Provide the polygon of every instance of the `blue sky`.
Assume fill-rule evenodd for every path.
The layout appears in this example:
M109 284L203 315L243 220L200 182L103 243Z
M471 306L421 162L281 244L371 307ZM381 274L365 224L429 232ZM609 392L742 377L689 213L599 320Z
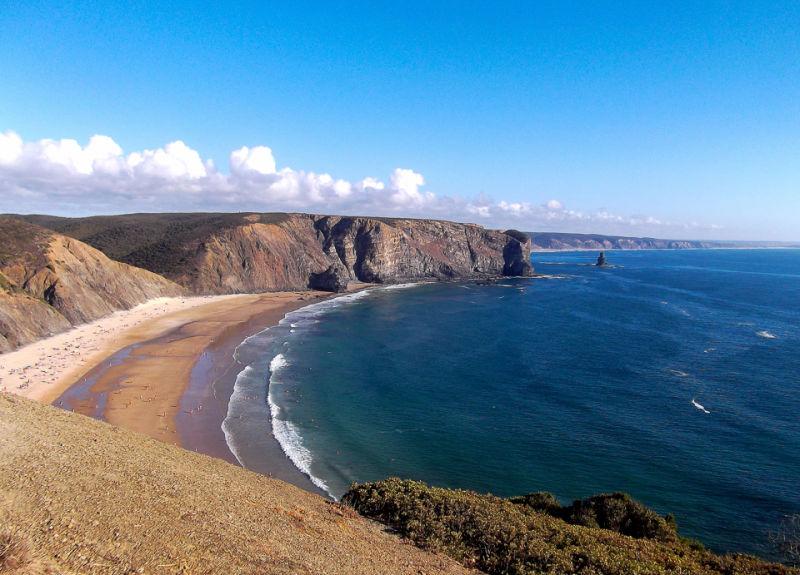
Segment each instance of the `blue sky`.
M5 3L0 9L0 130L0 210L73 213L169 209L295 209L304 211L428 215L514 227L684 237L800 240L800 4L793 2L568 2L538 3L416 2L164 3L133 2ZM110 136L120 150L103 141L101 159L119 161L110 172L101 170L84 148L94 134ZM248 147L238 168L232 168L230 153ZM275 165L265 159L259 146L269 146ZM129 153L153 151L130 162ZM196 151L205 167L191 166ZM77 139L80 151L60 139ZM86 160L93 168L74 168Z

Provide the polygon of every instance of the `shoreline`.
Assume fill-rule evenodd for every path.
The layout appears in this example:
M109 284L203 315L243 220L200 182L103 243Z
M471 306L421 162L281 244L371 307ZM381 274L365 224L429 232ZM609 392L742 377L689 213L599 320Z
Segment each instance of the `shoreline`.
M162 335L185 321L198 308L242 297L238 295L217 295L211 296L163 297L153 299L127 310L121 310L91 322L75 326L67 330L39 340L0 355L0 390L5 391L44 403L50 403L96 366L129 345Z
M261 294L235 296L197 307L183 314L164 331L130 343L102 359L53 400L54 405L142 433L158 440L224 460L235 465L240 464L228 447L221 426L227 412L227 404L237 375L243 367L233 358L233 351L246 337L277 324L288 312L324 299L332 295L324 292L276 292ZM278 457L268 456L269 469L258 471L284 479L308 491L319 492L285 455L275 440Z
M41 356L53 362L54 349L72 350L84 341L86 331L96 334L91 343L95 351L76 369L60 367L58 385L45 382L18 390L22 395L147 435L158 440L220 459L237 466L241 464L229 445L222 427L238 375L246 367L234 357L235 350L249 337L277 325L288 313L344 294L310 291L294 291L195 298L175 298L184 302L180 309L163 308L162 302L143 304L150 312L143 315L138 307L32 344L47 351ZM254 468L248 460L248 469L285 481L310 492L330 498L296 467L272 432L271 421L267 421L268 435L262 455ZM32 351L26 348L16 361L28 360ZM369 284L353 284L349 293L362 290ZM36 365L46 371L53 368L40 362ZM130 315L137 318L134 326Z

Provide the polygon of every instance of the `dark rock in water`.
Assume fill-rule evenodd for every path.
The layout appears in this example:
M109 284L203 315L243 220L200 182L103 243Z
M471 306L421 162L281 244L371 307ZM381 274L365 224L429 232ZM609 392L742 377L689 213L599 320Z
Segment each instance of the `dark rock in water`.
M348 283L350 279L346 269L341 265L332 264L323 272L310 274L308 284L309 288L317 290L333 292L343 292L347 290Z
M607 263L606 259L605 254L604 252L601 252L598 257L596 262L596 266L601 267L605 266Z

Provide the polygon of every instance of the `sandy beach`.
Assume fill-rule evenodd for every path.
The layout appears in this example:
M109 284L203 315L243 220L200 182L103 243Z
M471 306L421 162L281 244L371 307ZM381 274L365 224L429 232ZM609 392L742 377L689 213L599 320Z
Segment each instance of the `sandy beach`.
M227 406L237 375L242 368L233 357L235 348L247 337L277 323L289 312L332 295L326 292L301 291L198 297L160 298L37 342L0 356L0 389L142 433L158 440L238 464L228 447L221 425L227 413ZM269 452L264 454L263 469L254 470L279 478L313 492L321 493L285 456L275 440ZM367 284L353 284L352 290L362 289Z
M96 321L78 326L65 332L43 339L0 356L0 390L9 392L42 402L50 402L102 360L134 342L153 338L185 322L198 308L233 301L244 296L232 295L216 296L160 298L154 299L129 310L120 311Z
M82 374L54 400L55 405L146 434L168 443L181 444L176 428L176 419L181 409L181 398L191 379L194 365L223 348L227 348L229 358L233 348L251 330L257 331L278 322L286 312L306 304L323 294L292 292L234 296L211 300L202 305L165 316L143 325L141 329L118 338L117 345L106 347L105 356ZM186 408L187 414L201 414L205 406L200 403ZM210 382L206 380L201 387L207 387Z

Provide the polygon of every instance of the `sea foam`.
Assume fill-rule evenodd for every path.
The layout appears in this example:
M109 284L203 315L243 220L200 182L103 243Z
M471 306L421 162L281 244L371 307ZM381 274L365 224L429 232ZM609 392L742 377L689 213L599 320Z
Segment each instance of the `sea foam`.
M312 474L310 467L313 461L313 455L305 446L302 438L296 426L291 422L281 418L282 408L274 401L275 387L281 384L280 373L289 364L283 354L278 354L270 361L270 369L269 388L267 396L271 415L273 433L285 454L300 471L310 478L312 483L333 497L326 482Z
M326 482L311 473L312 453L305 445L299 429L293 422L281 418L282 410L275 399L275 387L282 384L281 371L290 364L283 353L278 353L269 362L269 375L265 378L263 368L254 363L248 365L238 374L228 406L227 414L222 426L227 445L240 463L246 468L237 445L237 433L235 421L247 417L257 417L257 413L253 411L254 388L259 386L262 391L266 379L266 397L269 410L273 435L290 461L318 487L334 498ZM258 339L268 333L281 340L281 329L285 338L293 337L296 332L320 322L319 317L343 305L351 304L380 291L404 289L419 285L423 282L415 282L370 288L310 304L286 314L276 327L267 328L245 339L234 351L234 359L240 363L245 363L241 357L245 342L259 343ZM284 349L289 348L289 340L285 339L280 347ZM243 355L252 355L252 351ZM254 377L260 379L256 383Z
M226 417L223 421L221 427L225 437L228 446L231 452L240 464L244 467L244 463L240 454L235 434L232 429L232 422L238 416L236 412L238 407L247 401L247 392L245 382L256 374L256 368L247 365L237 376L234 384L233 391L230 398Z

